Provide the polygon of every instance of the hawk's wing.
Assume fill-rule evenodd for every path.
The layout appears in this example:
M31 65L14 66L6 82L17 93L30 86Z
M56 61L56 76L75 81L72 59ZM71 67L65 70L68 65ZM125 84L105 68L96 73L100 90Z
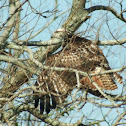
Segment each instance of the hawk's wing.
M110 69L110 68L106 59L101 49L96 45L92 42L86 39L84 42L84 39L79 39L79 42L76 38L75 42L69 43L63 48L63 50L55 54L48 58L45 64L46 65L52 67L58 67L71 68L85 72L90 73L96 73L96 74ZM60 104L64 102L68 94L69 93L75 88L77 83L76 74L68 71L60 71L44 70L35 84L39 86L39 90L47 93L44 95L36 96L35 103L35 107L39 106L38 105L39 100L40 98L40 104L41 112L43 113L45 107L47 113L49 112L51 108L55 108L56 104ZM101 75L98 75L90 77L84 77L80 75L80 81L84 88L90 89L93 90L97 90L97 89L93 84L92 82L94 82L102 89L109 90L113 90L117 88L117 86L114 82L112 76L112 74L105 74Z

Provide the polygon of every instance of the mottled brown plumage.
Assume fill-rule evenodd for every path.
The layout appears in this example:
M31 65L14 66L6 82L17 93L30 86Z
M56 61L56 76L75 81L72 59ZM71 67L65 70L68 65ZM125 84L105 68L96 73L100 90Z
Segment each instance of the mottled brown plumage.
M110 70L110 68L106 59L101 49L95 44L91 41L84 38L77 37L75 38L70 40L64 43L63 48L61 51L51 56L46 60L45 65L52 67L58 67L71 68L85 72L89 73L87 74L93 73L100 74L100 72L102 72L106 70ZM38 79L36 83L37 86L40 86L39 90L47 92L47 93L44 97L44 95L35 96L35 107L37 107L38 106L39 98L40 100L41 114L42 112L43 114L44 108L47 113L49 113L51 108L55 108L57 104L62 104L71 91L76 88L77 84L76 74L72 72L66 71L61 71L63 72L48 70L43 70L42 73ZM98 89L91 83L94 82L102 89L105 90L113 90L117 88L117 86L113 80L114 80L114 78L113 74L101 74L103 75L96 75L89 78L90 77L84 77L81 75L79 75L81 85L83 89L96 90ZM116 72L114 75L119 77L118 78L119 82L123 81L122 80Z

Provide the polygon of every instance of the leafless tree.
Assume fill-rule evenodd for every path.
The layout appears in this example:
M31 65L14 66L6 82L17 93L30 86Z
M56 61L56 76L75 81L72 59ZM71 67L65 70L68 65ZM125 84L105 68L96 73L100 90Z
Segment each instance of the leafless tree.
M6 125L10 126L17 125L45 125L62 126L97 125L126 125L126 92L125 83L126 75L125 71L126 65L126 31L125 33L126 25L126 15L125 0L107 0L106 2L89 0L65 0L61 1L55 0L50 1L40 0L36 1L28 0L2 0L0 3L0 18L1 16L0 25L0 70L0 125ZM112 92L102 92L104 97L101 98L91 94L84 90L75 89L70 96L74 96L73 102L68 98L67 102L58 108L54 109L50 114L40 114L39 109L34 108L33 91L36 91L35 82L43 69L51 69L50 67L44 65L45 60L57 50L59 51L66 37L66 36L77 34L93 41L100 46L109 62L110 66L114 69L104 72L106 73L119 72L123 78L123 85L118 85L119 90ZM54 31L59 28L64 28L66 32L58 33ZM63 71L67 69L63 68L53 67L52 69L58 71ZM59 7L69 5L63 10ZM83 72L78 72L78 74L86 74ZM75 72L77 71L72 69L71 71Z

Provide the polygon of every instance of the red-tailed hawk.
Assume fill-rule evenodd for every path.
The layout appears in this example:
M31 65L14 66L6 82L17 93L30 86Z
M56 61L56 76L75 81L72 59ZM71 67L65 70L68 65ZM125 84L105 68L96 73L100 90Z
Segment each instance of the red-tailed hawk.
M106 70L110 70L111 69L108 64L108 62L105 57L102 51L96 44L91 41L84 38L76 37L72 39L70 39L64 43L63 48L62 50L46 59L45 66L56 67L72 68L74 69L85 72L89 74L92 73L97 74ZM55 108L57 104L58 105L64 103L66 97L70 94L72 90L76 88L77 84L77 82L76 73L67 71L65 71L43 70L35 85L39 87L37 87L39 91L44 92L44 93L39 95L35 95L35 107L37 107L40 99L40 110L42 114L44 110L48 113L50 112L50 109ZM112 90L117 89L117 86L114 81L115 77L121 83L122 78L116 73L112 74L105 74L93 76L91 78L82 76L83 75L79 75L80 82L82 89L88 89L92 91L98 91L96 87L91 83L94 82L102 89L105 90Z

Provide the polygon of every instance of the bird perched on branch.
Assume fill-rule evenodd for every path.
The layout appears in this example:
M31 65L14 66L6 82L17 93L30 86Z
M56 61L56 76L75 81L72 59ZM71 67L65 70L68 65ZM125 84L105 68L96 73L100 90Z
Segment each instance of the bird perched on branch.
M68 70L60 70L61 67L67 68L71 68L75 69L79 71L85 72L88 74L96 74L98 75L90 76L84 76L80 74L79 75L79 81L82 89L88 89L93 95L94 93L99 91L93 83L97 84L98 87L102 90L113 90L117 89L117 85L115 84L114 80L119 81L117 82L122 83L122 78L119 74L115 73L100 74L100 73L111 69L109 66L108 62L103 53L101 49L96 44L89 40L85 38L75 36L71 38L69 38L65 41L63 45L63 49L57 53L54 54L48 58L47 59L45 63L46 66L49 66L54 68L57 67L60 69L56 70L51 70L53 69L43 70L42 72L35 84L37 87L38 91L43 93L36 94L34 98L35 98L35 107L37 107L40 100L40 112L43 113L45 109L47 114L49 113L51 109L56 107L56 105L60 105L63 104L68 95L77 87L77 80L76 73ZM101 95L100 92L99 95Z

